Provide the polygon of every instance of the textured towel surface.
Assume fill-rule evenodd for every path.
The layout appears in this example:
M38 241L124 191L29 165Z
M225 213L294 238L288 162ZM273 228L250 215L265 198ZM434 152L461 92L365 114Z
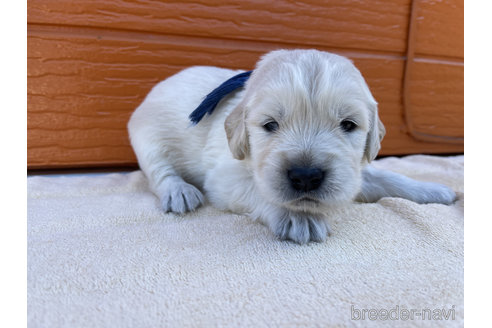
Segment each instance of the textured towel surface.
M463 175L464 157L418 156L387 158L374 162L376 167L389 169L419 179L447 184L458 193L459 200L451 206L433 204L419 205L403 199L384 198L373 204L354 204L338 212L331 219L332 235L324 244L312 243L304 246L276 240L266 227L245 217L204 207L194 213L182 216L162 213L141 172L68 176L35 176L28 179L28 327L181 327L364 326L463 326ZM369 310L378 310L380 321L369 320ZM404 313L415 309L413 321ZM433 311L434 320L428 320L428 310ZM389 318L384 321L384 310L389 311Z

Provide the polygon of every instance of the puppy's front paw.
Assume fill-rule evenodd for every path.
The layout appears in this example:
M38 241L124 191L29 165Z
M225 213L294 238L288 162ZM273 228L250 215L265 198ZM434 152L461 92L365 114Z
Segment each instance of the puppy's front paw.
M286 241L288 239L300 244L305 244L310 241L319 242L323 242L330 233L328 223L323 219L308 216L286 215L277 221L273 229L274 234L279 238Z
M418 191L415 201L422 204L431 203L437 203L444 204L448 205L452 203L456 200L456 193L450 188L444 185L436 183L428 182L423 182Z
M185 182L181 179L175 179L170 181L167 181L165 190L162 192L160 197L162 206L165 212L173 212L181 214L188 211L192 211L204 203L204 196L197 188L192 185Z

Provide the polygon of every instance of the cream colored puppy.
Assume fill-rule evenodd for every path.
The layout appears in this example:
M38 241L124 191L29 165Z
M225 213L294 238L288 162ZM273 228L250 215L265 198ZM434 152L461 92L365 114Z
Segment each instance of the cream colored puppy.
M385 130L378 117L377 104L360 73L348 59L329 53L312 50L279 50L268 53L260 60L243 89L233 92L220 102L213 114L205 116L197 125L190 124L189 115L211 91L225 81L241 72L213 67L191 67L156 85L132 116L128 126L132 144L141 168L149 180L150 187L160 200L163 210L179 213L193 210L204 203L203 192L214 207L245 214L266 224L276 236L302 244L312 241L324 241L329 231L327 219L330 208L342 205L354 200L373 201L386 196L402 197L421 203L452 203L456 194L445 186L434 183L419 182L397 174L378 170L366 164L376 157Z

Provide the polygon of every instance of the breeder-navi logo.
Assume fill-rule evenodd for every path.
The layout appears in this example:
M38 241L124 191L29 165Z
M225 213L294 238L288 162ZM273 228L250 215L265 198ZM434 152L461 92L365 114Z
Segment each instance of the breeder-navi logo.
M369 320L373 321L378 320L400 320L404 321L409 320L455 320L455 308L454 304L450 309L441 308L429 309L430 308L422 309L408 309L405 307L401 307L398 305L391 309L361 309L355 308L352 304L351 309L351 320Z

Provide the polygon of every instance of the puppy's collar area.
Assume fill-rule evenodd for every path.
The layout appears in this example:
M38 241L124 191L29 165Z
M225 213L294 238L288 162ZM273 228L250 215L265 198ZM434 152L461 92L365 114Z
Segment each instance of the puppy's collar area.
M189 115L189 119L191 120L192 124L198 124L201 120L207 113L211 115L215 108L222 99L230 93L234 91L239 88L242 88L251 75L252 71L247 71L234 76L223 83L206 96L200 105Z

